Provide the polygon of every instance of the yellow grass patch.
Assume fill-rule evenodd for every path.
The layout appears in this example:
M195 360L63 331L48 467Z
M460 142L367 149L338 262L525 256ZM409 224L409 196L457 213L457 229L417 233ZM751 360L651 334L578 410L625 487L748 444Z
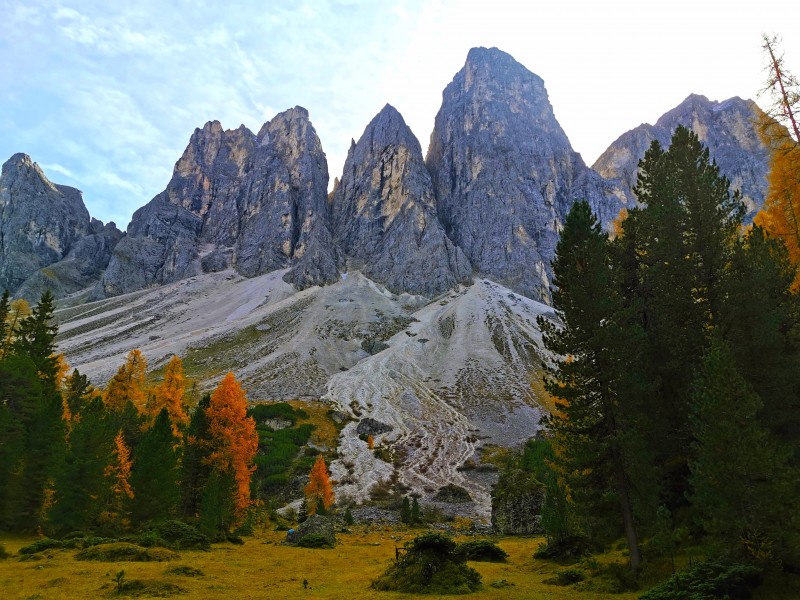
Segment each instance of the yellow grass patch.
M395 548L419 534L422 530L356 528L352 534L339 534L336 549L321 550L282 546L285 533L270 531L246 539L243 546L215 545L210 552L182 551L179 559L168 563L88 563L75 560L76 550L55 550L42 552L40 561L19 562L17 555L0 563L0 595L4 598L31 598L52 599L116 597L114 576L124 568L126 579L169 583L179 586L189 592L176 598L263 599L400 599L409 600L434 597L381 592L370 589L370 582L381 574L395 557ZM573 588L548 585L542 582L564 568L552 563L533 559L532 554L541 542L542 538L501 538L496 542L510 555L507 563L470 563L483 577L483 589L477 593L453 598L564 600L578 598L589 600L609 599L630 600L637 597L636 593L612 595L577 591ZM0 540L11 553L34 540L7 538ZM177 564L198 569L205 575L191 576L175 574ZM510 586L495 588L490 584L504 579Z

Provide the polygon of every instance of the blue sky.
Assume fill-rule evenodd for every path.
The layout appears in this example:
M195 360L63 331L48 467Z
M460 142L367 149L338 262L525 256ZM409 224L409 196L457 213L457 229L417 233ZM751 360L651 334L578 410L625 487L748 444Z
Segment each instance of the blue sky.
M327 154L331 179L340 174L351 137L357 139L370 119L388 102L399 109L426 150L442 91L462 65L470 46L498 46L544 79L557 116L575 148L590 165L617 136L643 122L652 122L693 92L719 100L735 95L754 99L764 79L760 34L765 31L783 35L788 67L800 74L800 37L794 35L800 12L797 0L773 2L763 10L752 2L684 0L668 3L620 1L405 0L383 2L362 0L237 2L139 1L0 0L0 163L16 152L29 153L53 181L80 188L91 215L125 228L132 213L163 189L194 128L216 118L228 129L244 124L254 131L280 111L296 105L306 106Z

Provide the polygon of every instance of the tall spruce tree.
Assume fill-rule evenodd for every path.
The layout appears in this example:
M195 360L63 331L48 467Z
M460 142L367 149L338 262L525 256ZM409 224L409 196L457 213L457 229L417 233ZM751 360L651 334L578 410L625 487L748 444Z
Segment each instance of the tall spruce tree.
M166 406L160 412L151 428L143 433L133 453L133 465L130 481L134 494L131 504L131 516L133 524L139 524L166 519L174 516L179 499L178 477L179 457L177 450L179 440L174 437L172 424Z
M798 496L800 492L797 475L788 467L790 448L776 443L769 431L760 424L758 416L762 401L739 372L732 353L725 342L715 341L711 346L695 378L693 389L694 404L691 419L692 431L695 437L693 457L690 461L693 509L697 512L706 531L728 548L738 547L756 558L798 559L797 548L800 541L800 518L798 514Z
M653 444L663 475L664 500L670 509L685 503L688 451L692 437L689 426L693 372L709 342L711 333L720 322L727 289L727 278L744 209L737 193L730 194L728 180L723 177L694 133L680 125L675 131L667 151L654 141L640 163L638 181L634 189L641 206L630 210L624 222L619 255L623 293L646 334L646 352L632 355L631 367L656 385L654 393L650 394Z
M199 515L204 489L211 473L211 467L207 461L210 451L208 446L209 432L206 411L210 404L211 394L204 394L191 417L186 439L181 469L181 492L179 512L183 518L193 518Z
M554 284L553 303L561 322L560 326L543 318L538 319L546 348L556 356L556 368L545 382L546 390L556 398L556 409L547 422L553 432L558 464L572 492L574 501L590 535L596 536L603 530L616 534L620 522L629 546L632 569L638 569L641 559L634 510L634 492L630 472L635 463L646 458L636 442L636 407L631 401L635 396L636 381L627 377L627 358L625 353L637 336L636 328L623 320L626 315L617 292L616 274L612 268L609 240L586 202L576 202L566 219L553 264Z

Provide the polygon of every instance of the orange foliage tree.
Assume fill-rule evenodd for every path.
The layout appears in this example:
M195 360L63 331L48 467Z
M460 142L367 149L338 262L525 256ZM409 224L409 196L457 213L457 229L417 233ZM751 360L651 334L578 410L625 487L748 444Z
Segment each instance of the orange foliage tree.
M178 356L173 356L166 367L163 381L153 389L153 393L147 407L148 416L152 421L156 418L163 408L167 409L172 425L173 436L177 438L183 437L180 430L189 424L189 416L186 411L183 402L186 386L186 382L182 362Z
M134 498L134 493L129 483L132 465L130 454L130 450L125 441L122 431L118 431L114 441L114 445L111 462L105 469L104 474L110 485L107 508L100 516L100 520L106 525L116 530L126 529L130 524L128 516L128 501Z
M233 374L229 372L211 395L210 403L206 411L209 439L209 454L205 461L215 471L223 475L232 476L234 483L233 497L234 519L240 520L251 503L250 494L251 475L256 470L253 462L258 446L258 437L253 419L246 416L247 408L246 394Z
M328 471L322 454L318 455L314 465L310 473L310 479L304 490L308 508L308 514L324 513L334 503L334 494Z
M123 409L128 400L141 412L145 408L146 402L145 379L147 367L147 361L139 349L133 349L128 354L125 362L110 381L103 395L103 401L110 410L118 411Z

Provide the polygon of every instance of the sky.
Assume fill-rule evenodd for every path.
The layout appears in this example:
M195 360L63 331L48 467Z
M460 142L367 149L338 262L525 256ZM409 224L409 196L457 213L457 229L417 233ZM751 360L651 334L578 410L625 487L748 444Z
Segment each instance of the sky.
M216 119L228 130L244 124L254 133L277 113L297 105L307 108L327 156L331 182L340 175L351 139L358 139L368 123L387 102L400 111L426 151L443 90L464 63L469 48L497 46L544 79L555 114L574 147L589 165L621 134L644 122L653 122L693 92L721 101L732 96L756 99L766 77L761 33L781 35L786 65L800 75L800 2L780 0L762 4L739 0L675 0L668 2L597 0L392 0L267 1L107 0L0 0L0 163L19 151L31 155L52 181L81 189L90 215L125 228L133 212L163 190L194 129Z

